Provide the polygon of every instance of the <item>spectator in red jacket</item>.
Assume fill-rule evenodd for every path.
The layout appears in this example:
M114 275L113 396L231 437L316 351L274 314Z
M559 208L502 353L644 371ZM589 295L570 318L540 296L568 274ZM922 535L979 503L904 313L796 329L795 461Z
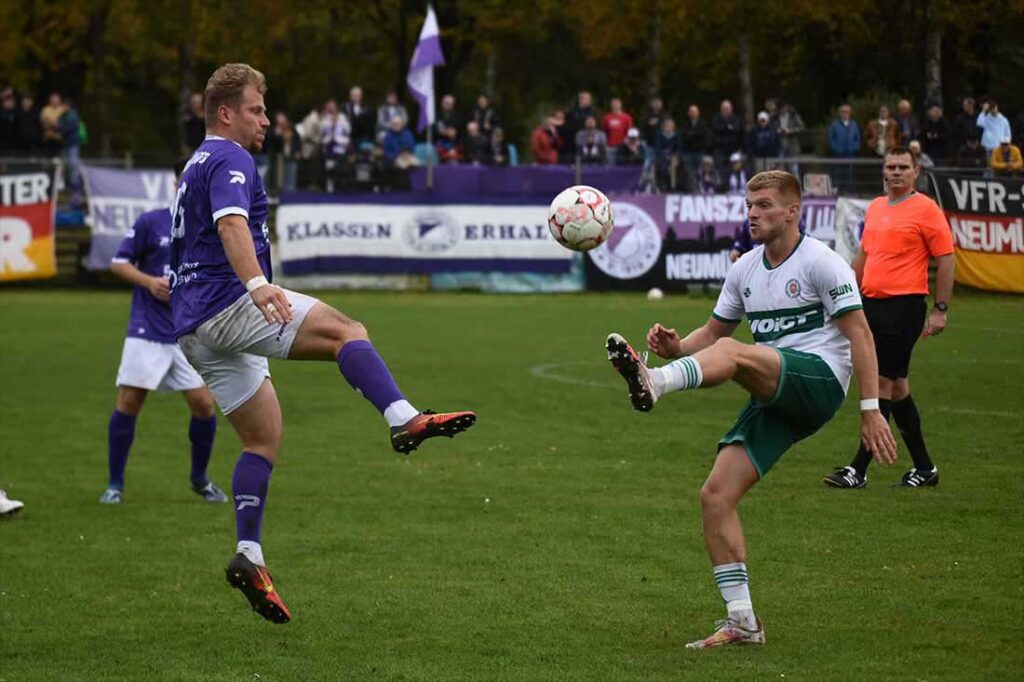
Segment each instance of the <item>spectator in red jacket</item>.
M564 114L560 111L556 111L545 118L540 126L533 131L531 138L531 149L534 162L540 165L546 165L557 164L559 152L562 145L562 141L557 132L558 127L564 123Z
M623 143L626 137L628 130L633 127L633 117L628 113L623 111L622 99L618 98L613 98L610 102L611 111L603 117L602 125L607 137L607 142L609 149L614 149Z

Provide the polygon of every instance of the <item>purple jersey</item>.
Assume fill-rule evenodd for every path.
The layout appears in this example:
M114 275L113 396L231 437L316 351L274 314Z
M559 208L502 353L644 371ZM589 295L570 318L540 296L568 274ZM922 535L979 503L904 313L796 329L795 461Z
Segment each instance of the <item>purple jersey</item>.
M156 277L168 277L170 272L169 262L170 257L171 217L170 209L165 208L142 213L127 233L111 262L115 263L124 262L130 263L145 274ZM175 343L175 338L170 305L155 298L143 287L134 287L127 332L127 336L140 338L161 343Z
M171 252L173 321L175 337L186 335L246 293L245 285L236 276L226 256L217 228L217 220L227 215L239 215L247 219L258 261L267 280L272 280L270 246L268 236L268 199L252 156L237 143L217 136L208 136L190 159L181 177L172 213L173 218Z

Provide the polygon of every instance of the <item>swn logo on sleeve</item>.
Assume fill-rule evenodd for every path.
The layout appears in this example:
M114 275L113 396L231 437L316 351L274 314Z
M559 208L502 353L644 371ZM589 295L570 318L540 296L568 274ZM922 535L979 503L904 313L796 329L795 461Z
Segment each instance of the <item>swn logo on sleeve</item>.
M853 292L853 287L851 283L847 283L831 288L828 293L831 299L834 302L840 298Z
M243 172L235 170L228 170L229 174L231 177L229 184L245 184L246 180L245 174Z

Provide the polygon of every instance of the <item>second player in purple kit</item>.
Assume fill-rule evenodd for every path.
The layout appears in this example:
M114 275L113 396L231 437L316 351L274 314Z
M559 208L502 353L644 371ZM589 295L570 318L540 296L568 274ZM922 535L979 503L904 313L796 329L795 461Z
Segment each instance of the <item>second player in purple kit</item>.
M261 526L271 474L280 448L283 425L279 402L270 378L268 358L334 361L351 387L374 405L389 425L392 448L407 455L428 437L457 435L474 424L477 415L468 411L439 414L415 409L398 388L386 364L374 348L363 325L313 297L275 286L273 280L267 222L268 199L251 153L261 150L269 125L264 103L265 79L260 72L245 64L226 64L215 71L206 85L206 139L190 159L182 176L172 214L172 308L177 342L208 385L221 409L238 434L244 449L236 464L232 483L236 514L237 548L227 568L227 581L245 595L255 611L272 622L287 623L291 617L267 571L261 544Z
M108 425L108 484L99 501L104 504L120 504L124 493L126 464L134 439L137 418L150 391L182 391L191 413L188 433L191 444L192 465L190 476L193 491L209 502L227 503L227 497L206 475L217 427L212 396L176 344L169 300L171 213L168 207L142 213L126 235L112 261L112 272L134 286L128 324L116 382L118 389L117 402ZM184 166L184 160L175 167L175 176L179 176Z

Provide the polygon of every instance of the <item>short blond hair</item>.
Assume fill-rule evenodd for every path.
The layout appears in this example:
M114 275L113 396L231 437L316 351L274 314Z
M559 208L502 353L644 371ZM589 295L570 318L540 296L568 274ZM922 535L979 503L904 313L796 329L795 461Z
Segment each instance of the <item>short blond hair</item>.
M210 77L205 88L205 116L208 123L216 120L217 110L222 105L237 109L241 103L244 90L248 86L254 87L262 94L266 93L266 80L262 73L247 64L241 63L231 63L220 66Z
M756 174L747 182L747 190L751 192L767 189L777 189L780 194L792 196L799 204L802 198L801 187L799 181L794 175L782 170L768 170Z

